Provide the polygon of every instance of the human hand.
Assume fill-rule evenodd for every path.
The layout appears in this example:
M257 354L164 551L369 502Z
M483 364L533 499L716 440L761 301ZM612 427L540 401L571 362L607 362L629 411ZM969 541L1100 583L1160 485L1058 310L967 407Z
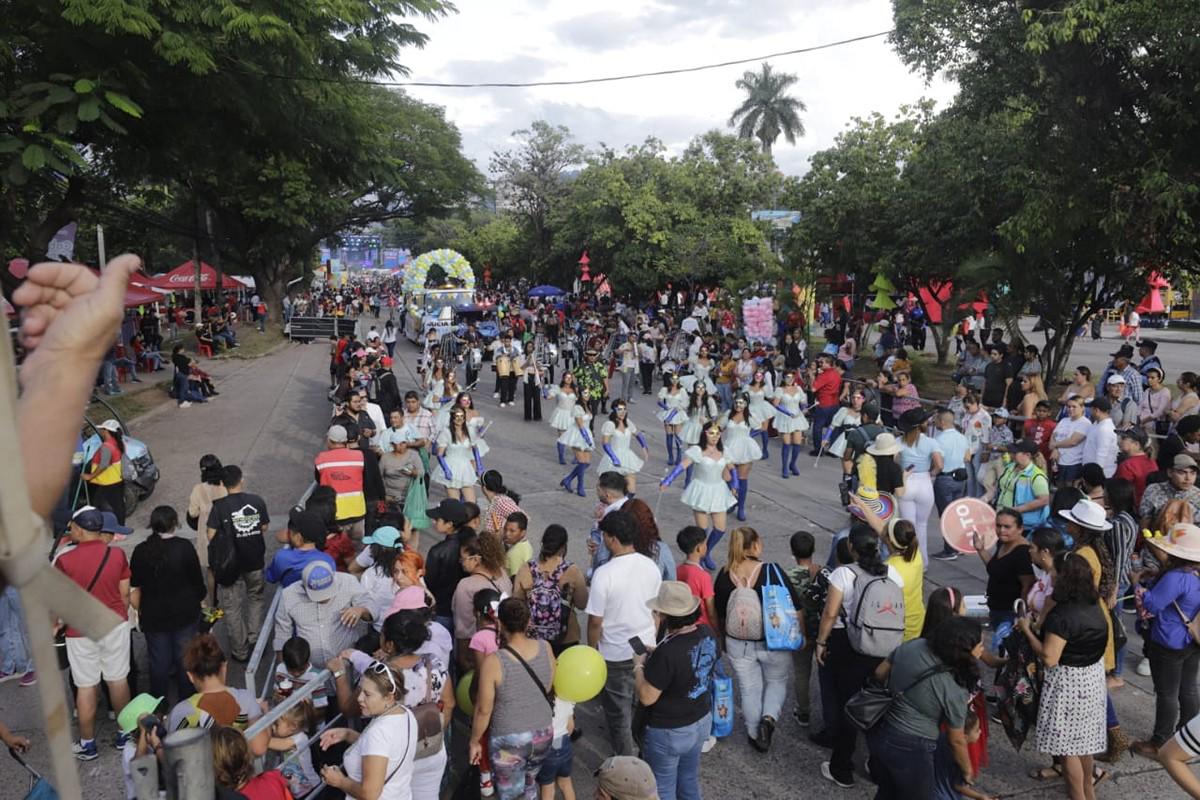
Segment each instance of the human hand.
M827 646L818 644L815 648L815 654L818 665L825 666L826 662Z
M479 741L472 741L469 746L469 763L473 765L477 765L481 762L483 752L481 744Z
M339 766L331 765L327 765L321 769L321 779L326 785L335 789L340 789L346 777L342 770ZM325 737L322 737L323 742Z
M333 746L346 740L348 728L333 728L325 731L321 736L319 741L322 750L326 750Z
M31 351L38 349L49 357L70 355L73 361L81 357L99 359L115 339L124 309L123 298L129 278L142 265L139 256L124 254L110 261L99 278L81 264L42 262L30 268L24 281L13 293L13 303L23 308L20 332L22 344Z
M8 747L20 753L26 752L31 745L30 739L6 731L3 737L3 743Z

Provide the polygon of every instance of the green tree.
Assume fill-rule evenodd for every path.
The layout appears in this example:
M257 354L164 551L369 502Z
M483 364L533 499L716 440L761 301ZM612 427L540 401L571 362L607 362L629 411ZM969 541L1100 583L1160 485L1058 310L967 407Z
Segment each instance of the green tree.
M513 212L527 230L531 247L530 257L534 271L548 267L550 259L552 235L548 222L551 211L569 192L568 169L582 166L587 155L585 148L574 141L570 131L564 126L554 126L542 120L535 120L528 129L514 131L513 136L518 142L517 147L496 152L490 161L490 170L496 181L497 205Z
M745 139L757 139L761 144L763 153L770 155L774 144L781 134L791 145L806 132L800 116L807 108L803 102L787 94L787 90L797 82L797 77L791 73L776 72L768 62L764 62L758 72L746 71L735 85L747 94L742 103L731 115L729 125L738 128L738 137Z

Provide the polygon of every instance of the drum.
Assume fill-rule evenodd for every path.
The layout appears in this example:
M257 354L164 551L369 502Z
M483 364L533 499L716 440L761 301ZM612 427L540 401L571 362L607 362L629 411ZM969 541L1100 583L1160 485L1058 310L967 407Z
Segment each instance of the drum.
M496 363L497 374L501 377L507 377L512 374L512 358L506 352L502 352L497 356Z

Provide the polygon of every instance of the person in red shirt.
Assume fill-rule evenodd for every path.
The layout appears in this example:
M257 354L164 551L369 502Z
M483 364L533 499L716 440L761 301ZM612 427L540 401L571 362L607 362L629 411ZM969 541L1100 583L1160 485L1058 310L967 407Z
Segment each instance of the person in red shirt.
M693 595L700 601L698 622L714 628L716 614L714 585L712 577L706 569L700 564L707 552L707 532L698 526L689 525L680 530L675 541L685 556L685 562L677 566L676 579L687 584Z
M1148 442L1148 436L1144 429L1136 426L1118 432L1118 445L1122 456L1113 477L1127 480L1134 485L1135 505L1139 508L1146 485L1147 477L1158 470L1158 464L1145 452Z
M1041 400L1035 405L1034 418L1025 420L1023 427L1023 438L1034 441L1046 461L1050 462L1050 453L1049 446L1053 432L1056 426L1056 422L1050 418L1051 408L1049 401Z
M73 515L68 533L75 546L62 552L55 563L56 567L115 613L123 621L101 640L90 640L74 627L65 627L66 651L72 676L77 688L76 699L80 738L73 750L80 761L96 760L98 753L94 737L99 684L102 679L108 684L113 712L118 715L131 698L127 679L130 667L130 631L128 616L131 572L125 554L121 549L109 547L102 537L104 517L98 509L86 505ZM118 738L118 747L124 746L124 738Z
M812 436L813 448L809 453L813 456L819 455L822 433L830 424L838 408L842 382L842 378L838 370L834 368L833 359L827 354L821 354L816 360L814 371L810 371L810 385L817 404L814 410L812 422L813 431Z

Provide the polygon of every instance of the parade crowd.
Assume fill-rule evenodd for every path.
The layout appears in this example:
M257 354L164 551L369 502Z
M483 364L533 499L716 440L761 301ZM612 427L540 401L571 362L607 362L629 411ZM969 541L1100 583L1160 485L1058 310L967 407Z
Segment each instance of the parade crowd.
M396 370L404 299L387 283L345 287L340 303L320 293L288 300L292 309L373 310L380 320L329 341L330 420L312 467L316 488L287 513L274 556L267 557L271 512L241 469L205 454L184 519L167 505L153 509L150 536L127 557L109 542L128 533L121 503L122 433L116 421L100 425L102 445L81 469L93 490L55 554L58 568L128 621L100 642L65 628L64 651L77 695L80 760L96 759L95 719L102 686L117 717L125 762L160 750L164 734L185 727L210 727L219 793L259 800L309 796L430 800L441 797L571 798L575 704L598 698L611 755L596 772L596 797L615 800L700 798L702 756L737 729L758 753L772 750L782 715L790 714L828 754L820 774L839 788L871 780L878 798L986 798L988 752L998 733L1047 757L1031 778L1064 782L1070 798L1089 799L1125 751L1163 762L1183 789L1200 798L1188 761L1200 754L1200 537L1196 455L1200 432L1196 374L1182 371L1173 394L1151 339L1121 345L1096 384L1082 366L1056 399L1048 395L1038 350L963 320L952 397L923 398L913 355L925 346L925 323L917 308L871 320L819 305L825 345L810 353L807 321L796 311L778 314L775 336L756 341L743 335L736 312L713 291L665 289L640 306L604 296L530 302L513 289L482 294L498 318L500 336L487 340L474 325L423 337L415 380ZM756 465L789 482L804 474L802 455L839 461L844 527L831 538L813 530L789 531L790 561L767 562L746 501ZM536 531L522 507L519 470L489 468L488 430L492 425L527 426L563 468L562 491L597 501L585 533L574 510ZM266 584L280 592L269 644L277 665L267 702L226 683L227 665L250 658L266 611ZM1127 667L1154 680L1155 725L1133 740L1111 703ZM988 577L983 609L952 585L925 591L930 559L980 558ZM995 510L995 536L952 541L932 519L963 498L978 498ZM676 486L693 524L661 532L655 514L660 492ZM149 691L130 687L131 625L146 635ZM312 692L252 738L242 731L312 681ZM32 669L14 654L20 628L7 629L3 681ZM657 483L638 478L652 451L666 453L669 472ZM635 402L653 404L658 429L639 430L628 413ZM588 536L587 563L568 560L568 539ZM175 362L190 393L193 365ZM184 524L197 532L195 544L177 535ZM868 760L854 758L864 733Z

